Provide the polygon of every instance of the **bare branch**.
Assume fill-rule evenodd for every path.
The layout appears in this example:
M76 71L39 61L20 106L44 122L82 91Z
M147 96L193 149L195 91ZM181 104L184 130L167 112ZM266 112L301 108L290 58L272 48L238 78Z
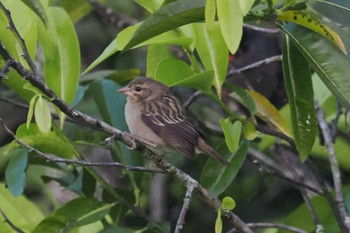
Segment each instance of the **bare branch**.
M258 31L266 33L270 33L275 34L275 33L279 33L282 31L278 28L269 28L261 27L249 24L244 23L243 26L246 28L256 31Z
M248 223L249 226L254 229L259 228L275 228L283 230L286 230L291 232L300 233L306 233L308 232L299 228L283 224L271 223Z
M335 202L339 216L339 223L338 221L339 226L343 232L350 232L350 219L345 205L343 192L342 191L342 185L341 174L336 156L335 154L331 131L325 118L325 114L319 105L318 101L315 101L317 117L318 122L323 136L325 141L325 146L326 146L330 164L332 173L335 192Z
M184 103L183 104L183 105L186 110L189 106L190 105L191 105L193 101L201 95L204 94L199 90L195 92L187 99L188 100Z
M24 231L23 231L17 227L12 223L1 209L0 208L0 213L4 219L4 223L5 221L15 232L20 233L24 233Z
M187 211L189 208L190 202L192 195L193 189L194 191L195 184L189 183L187 186L187 190L185 195L183 205L179 216L177 222L176 227L174 232L176 233L180 233L183 228L183 227L185 223L185 218Z
M25 143L20 139L4 124L2 119L0 117L0 123L3 128L16 142L24 147L30 151L34 152L39 156L49 162L63 163L76 165L81 166L93 166L114 167L121 168L130 171L138 171L156 173L165 173L165 172L159 169L151 169L139 166L130 166L126 165L116 162L90 162L82 160L78 160L66 159L58 157L44 153L37 149Z
M255 69L267 64L271 63L276 62L282 61L282 55L277 55L275 56L269 57L251 64L248 65L241 68L236 69L232 69L228 72L227 77L230 77L234 75L240 74L248 70Z

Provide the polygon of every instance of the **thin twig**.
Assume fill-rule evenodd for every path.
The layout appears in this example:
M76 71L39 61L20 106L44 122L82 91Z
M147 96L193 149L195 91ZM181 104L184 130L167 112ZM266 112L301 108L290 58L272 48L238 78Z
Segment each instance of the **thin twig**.
M1 68L0 73L0 81L1 79L2 78L7 79L6 73L8 72L10 67L13 62L13 60L7 60L3 68Z
M299 190L301 193L305 203L309 211L314 224L316 227L317 229L319 225L320 227L321 225L321 224L318 217L314 207L308 195L308 194L304 188L300 188Z
M261 27L249 24L244 23L243 26L246 28L256 31L258 31L266 33L270 33L275 34L275 33L279 33L282 31L278 28L269 28Z
M24 231L23 231L14 225L8 218L2 210L3 209L0 209L0 213L4 219L4 223L5 221L15 232L20 233L24 233Z
M187 99L187 101L183 103L183 106L186 110L189 106L190 105L191 105L193 101L199 97L201 94L202 96L202 92L199 90L195 92Z
M227 75L228 78L234 75L240 74L248 70L255 69L267 64L271 63L276 62L282 61L282 55L277 55L275 56L269 57L251 64L248 65L241 68L233 69L230 70Z
M291 232L300 233L307 233L307 231L301 229L296 227L283 224L273 223L248 223L249 226L254 229L259 228L275 228L283 230L286 230Z
M333 144L332 139L331 131L325 118L325 114L319 105L318 101L315 101L316 108L317 118L321 131L325 141L325 146L326 146L330 164L333 178L335 193L335 203L339 212L340 222L338 222L339 226L343 232L350 232L350 219L345 205L343 192L342 191L342 185L341 174L338 163L335 153Z
M190 202L195 185L190 183L189 183L187 187L187 190L184 199L182 208L177 221L175 231L173 232L178 233L180 233L183 228L183 227L185 223L185 218L187 211L189 208Z
M116 162L90 162L82 160L78 160L66 159L58 157L57 157L44 153L37 149L25 143L20 139L4 124L2 119L0 117L0 123L2 127L16 142L32 152L34 152L39 156L49 162L63 163L76 165L81 166L93 166L114 167L121 168L130 171L138 171L154 173L165 173L165 172L159 169L152 169L139 166L130 166L126 165Z
M8 19L9 27L9 28L13 33L15 37L18 41L22 49L24 58L28 64L30 68L34 74L37 74L37 71L35 66L34 63L30 57L27 47L24 40L20 35L18 31L13 22L10 11L7 10L1 2L0 3L0 8L4 13L7 19Z

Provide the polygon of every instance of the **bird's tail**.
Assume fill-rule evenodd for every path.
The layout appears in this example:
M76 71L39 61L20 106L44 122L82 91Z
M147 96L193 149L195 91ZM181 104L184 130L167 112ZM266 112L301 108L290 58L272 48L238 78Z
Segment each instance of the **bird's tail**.
M209 145L203 140L205 139L199 138L198 143L198 149L202 152L211 156L217 160L224 165L228 165L230 163L218 153Z

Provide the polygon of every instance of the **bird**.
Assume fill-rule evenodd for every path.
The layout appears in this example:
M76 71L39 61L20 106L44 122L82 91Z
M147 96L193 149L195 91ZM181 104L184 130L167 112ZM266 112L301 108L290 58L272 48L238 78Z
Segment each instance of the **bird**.
M197 154L204 153L210 155L224 165L229 165L228 161L217 152L205 141L204 136L197 122L189 116L177 97L171 91L168 87L160 82L148 77L138 77L125 86L116 91L126 96L125 115L127 125L131 134L136 140L140 139L148 144L155 145L157 149L161 149L167 152L175 150L192 160Z

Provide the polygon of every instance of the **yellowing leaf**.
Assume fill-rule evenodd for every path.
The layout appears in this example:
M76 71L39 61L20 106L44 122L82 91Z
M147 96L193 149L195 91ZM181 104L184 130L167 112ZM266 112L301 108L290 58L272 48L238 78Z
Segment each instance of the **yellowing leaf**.
M292 137L290 131L281 115L279 113L277 109L273 106L269 100L257 92L250 90L247 92L250 94L254 101L256 106L256 115L262 120L269 125L273 127L282 133L289 137Z
M332 41L343 53L347 54L347 52L344 44L342 40L338 34L334 31L325 25L321 23L310 15L306 14L305 12L297 11L287 11L283 12L277 16L278 19L284 21L293 22L308 28L318 33Z

